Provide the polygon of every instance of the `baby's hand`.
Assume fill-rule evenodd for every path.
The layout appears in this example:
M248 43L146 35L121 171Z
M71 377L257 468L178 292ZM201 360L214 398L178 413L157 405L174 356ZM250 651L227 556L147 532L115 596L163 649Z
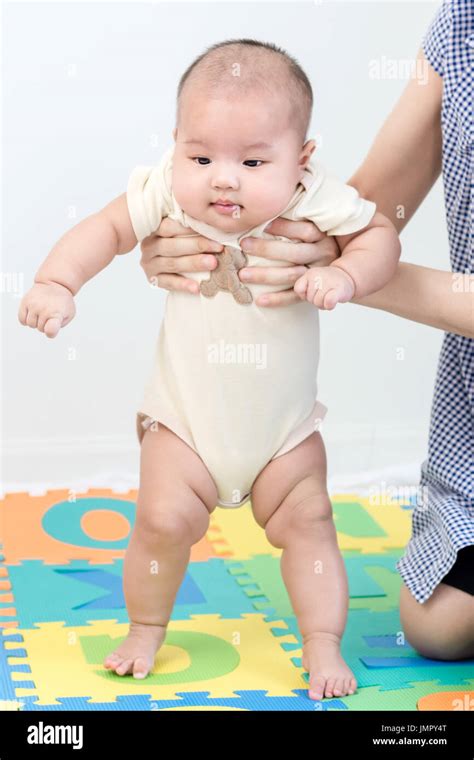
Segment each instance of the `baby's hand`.
M62 327L66 326L75 316L75 307L73 295L66 287L55 283L35 283L29 291L24 295L19 308L18 318L21 324L31 327L36 328L50 338L54 338Z
M344 271L340 268L335 266L327 266L325 267L312 267L295 282L294 287L295 292L302 300L306 300L321 309L331 310L335 307L337 303L343 303L351 300L355 292L355 286L351 277Z

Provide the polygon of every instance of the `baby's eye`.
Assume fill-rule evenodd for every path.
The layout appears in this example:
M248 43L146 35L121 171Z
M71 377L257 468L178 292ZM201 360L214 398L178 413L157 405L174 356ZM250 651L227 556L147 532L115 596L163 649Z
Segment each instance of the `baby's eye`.
M254 159L256 160L248 160L244 161L245 166L246 165L250 165L251 168L255 167L256 163L261 164L265 163L261 160Z
M196 157L195 156L192 160L202 166L209 165L206 163L201 163L201 161L206 162L210 162L210 160L208 158L200 156Z

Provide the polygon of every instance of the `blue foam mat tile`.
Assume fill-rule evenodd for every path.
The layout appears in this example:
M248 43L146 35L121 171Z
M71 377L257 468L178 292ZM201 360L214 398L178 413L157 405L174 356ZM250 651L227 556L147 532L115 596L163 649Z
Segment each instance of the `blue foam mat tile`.
M118 696L116 702L90 702L90 697L58 698L59 705L43 705L37 704L37 697L25 697L17 699L22 705L22 711L65 711L70 710L93 711L146 711L177 710L198 707L211 710L228 709L255 711L307 711L348 710L342 699L335 698L331 700L327 699L320 702L309 699L306 690L293 690L294 696L269 697L264 690L247 691L243 690L236 691L234 697L226 698L213 698L209 696L209 692L191 692L183 693L177 692L175 699L158 700L150 695L124 696Z
M37 623L63 621L66 627L86 625L92 621L113 618L119 623L129 622L122 587L123 560L118 560L106 565L95 565L83 560L75 560L66 565L46 564L40 560L27 560L18 565L9 566L8 570L15 593L15 605L19 627L27 629L35 628ZM218 558L212 558L206 562L190 563L178 592L171 620L189 619L193 614L218 614L223 618L233 619L256 611L253 603L228 572L225 561Z

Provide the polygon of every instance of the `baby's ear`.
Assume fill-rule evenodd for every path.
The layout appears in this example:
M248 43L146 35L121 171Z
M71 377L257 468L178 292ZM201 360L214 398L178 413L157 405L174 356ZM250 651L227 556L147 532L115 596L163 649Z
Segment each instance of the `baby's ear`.
M303 147L300 154L299 163L300 168L304 169L309 161L311 155L317 147L315 140L308 140Z

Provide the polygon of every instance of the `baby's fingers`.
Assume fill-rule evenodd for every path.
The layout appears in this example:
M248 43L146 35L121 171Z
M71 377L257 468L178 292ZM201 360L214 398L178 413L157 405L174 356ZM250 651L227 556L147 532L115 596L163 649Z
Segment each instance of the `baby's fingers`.
M307 273L303 275L295 281L293 288L294 292L301 298L305 298L307 289L308 283Z
M323 308L327 310L332 310L340 300L338 291L335 288L328 290L324 297L323 304Z
M311 299L308 294L307 300L319 309L324 310L325 306L324 305L324 292L321 290L316 290Z
M25 324L30 327L35 328L37 327L38 317L39 315L37 310L31 308L26 309Z
M49 316L44 323L44 327L41 330L47 337L52 338L56 337L62 325L63 320L62 316ZM37 329L40 329L39 325Z
M26 321L28 310L23 300L20 304L20 305L18 313L18 317L19 321L21 324L26 326Z
M51 307L43 313L38 321L38 329L48 337L52 338L56 336L60 329L65 327L75 316L76 310L74 301L72 299L64 305L52 311Z

